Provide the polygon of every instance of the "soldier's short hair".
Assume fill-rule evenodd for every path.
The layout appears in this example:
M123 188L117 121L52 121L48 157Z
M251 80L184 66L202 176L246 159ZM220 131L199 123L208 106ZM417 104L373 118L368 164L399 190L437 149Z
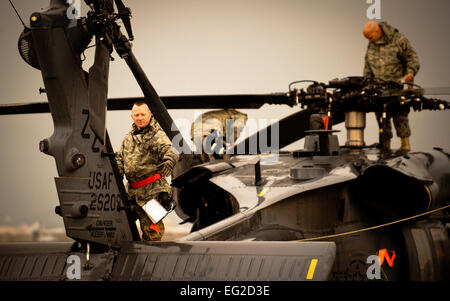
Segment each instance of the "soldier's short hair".
M132 105L141 106L145 104L146 104L146 102L141 100L139 101L137 101Z
M134 108L136 105L136 107L140 107L144 105L147 106L148 110L151 112L149 107L145 101L138 101L134 103L132 108Z

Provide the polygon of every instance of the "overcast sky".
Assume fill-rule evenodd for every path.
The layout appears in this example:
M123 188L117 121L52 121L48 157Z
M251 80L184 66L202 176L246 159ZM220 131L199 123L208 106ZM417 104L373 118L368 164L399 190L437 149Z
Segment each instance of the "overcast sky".
M290 82L302 79L312 79L326 82L330 79L352 75L361 75L367 42L362 35L362 27L368 20L366 12L370 5L364 0L171 0L129 0L123 2L133 10L133 27L135 34L133 51L160 96L173 95L258 93L286 92ZM53 125L49 113L17 116L0 116L0 160L2 173L0 179L0 225L14 225L37 222L49 227L62 226L62 219L53 213L58 202L54 179L57 174L54 159L39 152L38 147L39 141L52 135ZM401 0L393 1L381 0L381 17L405 34L420 56L421 69L415 82L424 87L450 86L450 36L448 32L450 25L450 1L444 0L421 1ZM39 95L38 90L43 84L40 72L27 65L21 58L17 50L17 42L22 26L7 1L0 2L1 67L0 104L46 101L46 94ZM429 149L437 145L450 150L450 112L430 112L410 113L411 141L413 149ZM111 63L109 97L142 96L141 92L126 64L114 53L116 60ZM114 149L118 149L131 124L129 112L109 112L107 125ZM266 106L259 110L244 110L250 118L279 119L300 109L283 106ZM32 13L48 6L49 0L14 0L18 10L26 21ZM367 116L368 125L365 132L366 144L377 142L378 134L373 114ZM182 118L192 120L200 112L170 110L174 120ZM88 69L93 53L92 49L85 52L88 58L84 67ZM339 134L340 143L345 143L345 131ZM392 147L399 148L399 138L394 138ZM301 142L293 145L288 149L302 147ZM341 124L337 129L345 130Z

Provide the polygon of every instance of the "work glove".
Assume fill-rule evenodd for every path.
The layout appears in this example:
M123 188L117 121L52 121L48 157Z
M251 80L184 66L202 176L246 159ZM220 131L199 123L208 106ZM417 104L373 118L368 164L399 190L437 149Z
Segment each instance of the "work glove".
M173 168L175 164L174 163L172 160L165 160L165 161L157 166L157 169L163 179L164 178L170 176L172 173Z
M169 195L167 192L162 192L158 195L157 199L158 201L167 211L171 211L173 208L173 200Z

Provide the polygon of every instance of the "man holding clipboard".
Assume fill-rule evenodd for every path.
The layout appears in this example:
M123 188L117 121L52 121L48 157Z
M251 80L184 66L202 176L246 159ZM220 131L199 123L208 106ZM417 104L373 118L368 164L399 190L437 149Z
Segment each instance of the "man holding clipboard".
M133 120L132 129L125 137L120 149L116 154L116 161L122 176L125 175L128 181L127 192L130 199L134 199L137 204L136 212L139 219L142 232L142 239L147 241L160 240L164 233L164 225L162 219L172 207L171 188L166 178L171 175L173 169L179 157L173 150L171 142L156 120L152 115L146 103L144 102L138 102L133 105L131 116Z

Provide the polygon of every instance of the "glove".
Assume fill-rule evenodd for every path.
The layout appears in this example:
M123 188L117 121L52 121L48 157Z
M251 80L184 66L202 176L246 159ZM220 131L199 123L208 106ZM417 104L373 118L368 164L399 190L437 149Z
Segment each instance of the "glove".
M175 164L170 160L165 160L165 161L157 166L157 170L158 170L162 178L164 178L170 176L172 173L173 168Z
M167 192L162 192L158 195L157 199L160 204L168 211L170 211L172 208L173 199L171 198Z

